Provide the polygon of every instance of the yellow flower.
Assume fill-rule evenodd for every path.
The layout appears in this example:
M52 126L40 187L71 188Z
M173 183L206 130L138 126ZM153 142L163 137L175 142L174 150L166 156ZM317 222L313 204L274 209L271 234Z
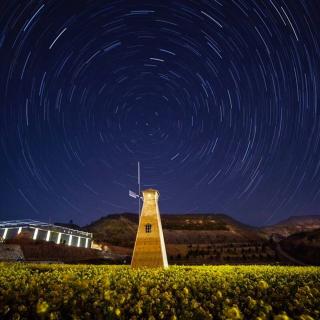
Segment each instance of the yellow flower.
M111 297L110 292L111 291L105 291L104 294L104 299L108 301L109 301Z
M141 295L147 294L147 288L146 288L142 286L142 287L139 288L139 291Z
M36 309L37 314L42 315L47 313L49 306L47 302L45 301L39 300L37 304Z
M199 303L194 299L193 298L191 302L191 306L193 309L197 309L199 307Z
M50 313L49 318L51 320L58 320L59 318L57 314L58 313L53 312L55 313Z
M240 310L239 309L237 305L230 307L226 309L225 309L224 313L225 317L229 320L238 320L243 319L243 317Z
M269 286L267 282L263 280L260 280L258 284L258 288L262 290L266 290Z
M121 313L120 309L118 307L115 311L116 316L118 316L119 317Z

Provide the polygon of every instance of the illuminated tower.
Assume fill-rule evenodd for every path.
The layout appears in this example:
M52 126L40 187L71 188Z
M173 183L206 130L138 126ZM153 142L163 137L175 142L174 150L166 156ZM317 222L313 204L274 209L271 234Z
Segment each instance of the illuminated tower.
M166 252L160 216L158 204L159 192L153 189L148 189L143 191L142 190L143 198L143 205L139 221L139 224L132 258L131 267L135 268L142 267L168 267L167 257Z

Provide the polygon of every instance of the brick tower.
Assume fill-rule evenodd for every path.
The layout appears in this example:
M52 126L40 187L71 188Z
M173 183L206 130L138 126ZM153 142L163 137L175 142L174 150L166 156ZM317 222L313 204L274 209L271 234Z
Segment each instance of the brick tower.
M143 197L143 205L139 221L139 224L133 253L131 265L132 268L147 267L168 267L167 257L166 252L162 228L158 204L159 192L154 189L147 189L142 191Z

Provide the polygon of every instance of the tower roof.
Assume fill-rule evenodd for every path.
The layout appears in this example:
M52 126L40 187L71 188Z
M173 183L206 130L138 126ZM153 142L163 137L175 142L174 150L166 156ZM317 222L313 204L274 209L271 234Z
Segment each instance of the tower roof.
M151 188L149 188L144 190L141 192L152 193L159 193L159 191L155 189Z
M158 199L160 195L159 191L155 189L149 188L150 189L146 189L142 191L143 196L146 197L150 199L154 198Z

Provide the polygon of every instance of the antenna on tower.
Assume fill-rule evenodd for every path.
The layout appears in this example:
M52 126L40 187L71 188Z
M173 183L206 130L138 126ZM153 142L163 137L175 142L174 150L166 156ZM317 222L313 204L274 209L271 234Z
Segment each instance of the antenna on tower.
M140 218L141 206L141 201L140 203L141 197L141 186L140 181L141 183L140 179L141 181L140 172L140 163L138 160L138 162L137 166L138 164L137 170L138 168L138 192L139 198L138 196L139 208L139 216Z
M136 199L138 198L139 204L139 217L140 219L141 205L140 201L141 199L141 195L140 197L141 191L141 184L140 167L140 162L138 161L137 169L138 169L137 179L138 181L138 194L130 190L129 191L129 196Z

